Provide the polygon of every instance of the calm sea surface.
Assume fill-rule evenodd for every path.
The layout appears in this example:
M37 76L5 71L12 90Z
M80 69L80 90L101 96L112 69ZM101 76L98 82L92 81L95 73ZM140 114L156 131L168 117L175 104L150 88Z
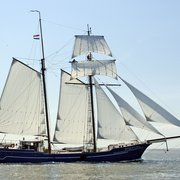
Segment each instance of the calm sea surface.
M144 161L140 162L118 163L101 163L97 164L79 163L74 163L42 164L34 165L26 164L28 165L18 164L20 165L12 164L0 164L0 180L11 180L9 179L17 180L21 179L30 180L53 180L57 179L66 180L76 179L81 180L109 180L113 179L118 180L124 179L131 180L131 179L136 180L142 180L146 179L153 180L159 179L157 180L166 180L170 179L179 180L180 178L180 149L172 150L166 152L162 150L153 150L149 149L151 150L147 150L143 156Z

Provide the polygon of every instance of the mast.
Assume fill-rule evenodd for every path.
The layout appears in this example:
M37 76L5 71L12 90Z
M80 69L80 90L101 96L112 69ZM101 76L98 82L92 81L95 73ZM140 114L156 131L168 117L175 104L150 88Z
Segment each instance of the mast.
M43 38L42 31L41 16L40 11L36 10L32 10L31 12L37 12L39 15L40 32L41 42L42 57L41 62L41 69L42 73L43 87L44 96L45 106L46 122L47 129L48 143L48 151L50 155L51 152L51 144L50 135L49 120L48 110L47 101L47 92L46 87L45 72L46 71L45 64L45 60L44 47Z
M96 133L95 129L96 131L95 126L95 122L94 113L94 109L93 94L93 86L92 79L92 75L89 75L89 79L90 93L91 103L92 117L93 134L93 139L94 149L93 149L95 153L97 150L96 139L96 135L95 131ZM89 52L87 60L90 61L92 60L92 56L91 52ZM91 31L91 27L90 29L88 24L87 26L88 30L87 33L88 31L88 36L90 36Z

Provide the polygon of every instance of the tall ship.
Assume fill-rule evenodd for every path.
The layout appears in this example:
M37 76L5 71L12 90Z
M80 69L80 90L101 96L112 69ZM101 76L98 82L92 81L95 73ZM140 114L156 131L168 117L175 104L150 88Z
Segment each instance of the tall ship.
M51 132L46 87L46 72L41 21L40 11L35 11L39 13L40 31L40 36L42 48L41 72L32 68L15 58L13 59L5 85L0 100L0 132L5 135L10 134L24 137L28 135L36 137L31 141L24 138L20 139L17 144L11 143L6 143L2 138L0 152L0 163L42 163L65 162L115 162L140 160L143 153L152 143L161 142L165 142L169 139L180 138L179 136L166 137L150 123L153 122L172 124L178 127L180 126L180 121L174 116L154 101L118 75L116 69L116 60L113 58L112 53L104 37L99 35L92 35L89 27L87 35L76 35L71 60L70 58L71 72L66 72L62 68L60 78L59 102L55 127L55 131ZM122 98L124 94L119 94L113 90L113 86L117 86L121 88L119 81L127 86L137 100L144 115L141 114L127 102ZM140 140L132 127L149 131L157 135L158 138L154 139ZM116 80L117 84L105 82L106 78ZM61 147L57 150L52 149L52 144L57 144ZM104 147L98 145L101 141L106 141ZM103 81L100 80L103 76Z

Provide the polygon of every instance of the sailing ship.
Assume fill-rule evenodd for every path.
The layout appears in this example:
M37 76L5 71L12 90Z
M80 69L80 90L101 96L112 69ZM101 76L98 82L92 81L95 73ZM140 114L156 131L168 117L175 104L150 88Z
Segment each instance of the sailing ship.
M49 123L49 115L47 99L45 75L45 62L40 11L35 11L39 13L39 17L42 47L41 72L30 67L14 57L9 72L0 100L0 132L6 134L14 134L23 136L30 135L38 138L33 140L21 139L16 148L2 142L0 150L0 163L41 163L64 162L76 162L80 161L91 162L116 162L141 160L142 153L153 143L166 141L167 139L180 138L180 136L166 137L149 122L169 123L179 127L180 121L167 111L132 85L117 75L115 62L110 49L104 37L105 36L92 35L88 27L88 35L76 35L71 61L72 70L71 73L61 70L60 83L59 103L57 113L56 125L54 134L51 134ZM113 90L112 86L118 84L111 84L101 83L97 77L103 76L115 79L120 79L132 92L138 101L143 112L144 116L137 111L118 94ZM150 131L160 136L159 138L141 141L131 127L134 127ZM110 143L103 148L98 146L98 142L102 140L109 140ZM52 150L52 144L56 143L65 146L58 150ZM98 60L95 58L95 54L102 54L109 58ZM75 59L79 56L86 58L84 62ZM49 144L43 145L47 138ZM76 145L69 148L68 144ZM114 145L114 141L119 142Z

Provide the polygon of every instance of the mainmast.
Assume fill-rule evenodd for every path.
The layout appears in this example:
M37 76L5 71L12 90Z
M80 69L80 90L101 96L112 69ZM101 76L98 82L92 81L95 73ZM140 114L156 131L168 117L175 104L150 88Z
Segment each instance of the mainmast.
M93 88L92 77L94 76L90 75L89 74L89 78L90 94L91 104L92 118L93 134L93 139L94 149L93 149L95 153L97 150L96 139L95 122L94 113L94 109L93 94ZM90 61L92 61L92 55L90 51L87 57L87 60ZM90 36L91 32L91 27L90 29L88 24L87 26L88 30L87 33L88 31L88 36Z
M44 46L43 39L42 31L41 16L40 11L36 10L32 10L31 12L38 12L39 16L40 31L41 43L42 54L41 65L42 76L43 84L44 99L45 103L45 107L46 121L47 130L48 142L48 152L51 153L51 144L50 135L49 120L48 110L47 101L47 92L46 87L45 72L46 71L45 64Z

